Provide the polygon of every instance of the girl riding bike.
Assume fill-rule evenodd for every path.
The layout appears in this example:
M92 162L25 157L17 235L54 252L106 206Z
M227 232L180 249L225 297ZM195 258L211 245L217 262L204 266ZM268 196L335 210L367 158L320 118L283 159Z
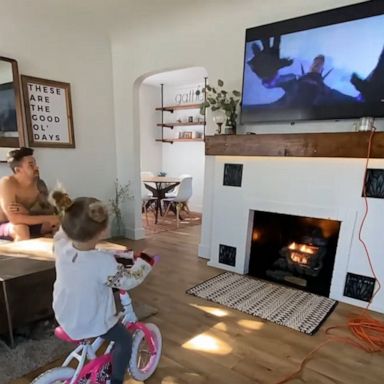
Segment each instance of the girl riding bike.
M112 288L127 290L134 288L142 282L151 270L154 260L143 252L137 259L131 268L127 269L122 264L118 263L111 252L96 249L96 244L107 237L108 225L108 211L106 206L95 198L84 197L75 199L73 202L69 201L65 209L60 230L54 237L54 252L56 260L56 280L54 285L53 306L56 318L61 327L70 338L76 340L88 339L99 336L114 343L112 351L112 361L111 384L122 384L130 361L132 345L132 335L119 320L114 300Z

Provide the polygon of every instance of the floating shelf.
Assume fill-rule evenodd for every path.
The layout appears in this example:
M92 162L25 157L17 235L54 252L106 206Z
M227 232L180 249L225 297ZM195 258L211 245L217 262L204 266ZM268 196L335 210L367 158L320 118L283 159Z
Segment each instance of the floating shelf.
M195 109L200 109L200 105L202 104L178 104L180 105L175 105L160 107L155 108L155 110L160 111L167 111L172 113L176 110Z
M206 145L205 154L217 156L221 155L228 156L274 156L295 157L366 158L368 153L368 145L371 132L338 132L334 133L307 133L285 134L255 134L206 136ZM371 158L384 158L384 132L376 132L373 137L371 151Z
M188 122L182 123L176 122L174 123L162 123L164 124L158 123L157 126L160 127L165 127L172 128L178 126L191 126L206 125L206 123L204 122Z
M172 144L174 142L204 142L204 139L202 138L196 138L194 139L161 139L157 139L154 141L159 142L168 143Z

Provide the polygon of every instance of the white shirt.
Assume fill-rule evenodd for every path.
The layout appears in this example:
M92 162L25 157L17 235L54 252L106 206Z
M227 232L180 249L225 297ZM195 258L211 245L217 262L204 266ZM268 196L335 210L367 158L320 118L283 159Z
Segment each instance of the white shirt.
M140 284L144 279L151 269L151 265L139 258L131 269L127 269L117 262L111 253L98 250L80 251L74 248L71 241L66 235L62 229L54 236L54 249L56 272L56 280L54 284L53 299L53 307L57 321L67 334L72 338L77 340L103 335L118 322L112 287L128 290Z

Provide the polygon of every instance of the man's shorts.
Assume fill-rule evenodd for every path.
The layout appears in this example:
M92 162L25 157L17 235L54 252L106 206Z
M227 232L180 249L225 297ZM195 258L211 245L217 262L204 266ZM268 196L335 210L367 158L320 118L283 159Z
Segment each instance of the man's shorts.
M0 239L5 240L13 240L12 236L11 235L11 228L12 224L9 222L4 222L0 223ZM34 225L29 225L30 237L37 237L41 236L41 234L42 224L36 224Z

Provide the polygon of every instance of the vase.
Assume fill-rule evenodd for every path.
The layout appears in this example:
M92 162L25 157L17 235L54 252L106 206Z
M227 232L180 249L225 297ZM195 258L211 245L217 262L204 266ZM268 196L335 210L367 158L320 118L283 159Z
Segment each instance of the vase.
M233 135L237 133L236 132L235 129L231 126L226 126L225 129L225 134L229 135Z
M115 217L117 216L113 217L111 224L111 237L124 237L125 233L124 223L123 222L121 218L122 217Z
M222 132L222 127L226 119L225 114L222 110L218 110L214 112L213 117L213 121L216 123L217 127L217 134L221 134L225 132Z
M225 133L228 134L232 134L236 135L237 121L237 114L236 112L232 112L227 118L226 122Z

